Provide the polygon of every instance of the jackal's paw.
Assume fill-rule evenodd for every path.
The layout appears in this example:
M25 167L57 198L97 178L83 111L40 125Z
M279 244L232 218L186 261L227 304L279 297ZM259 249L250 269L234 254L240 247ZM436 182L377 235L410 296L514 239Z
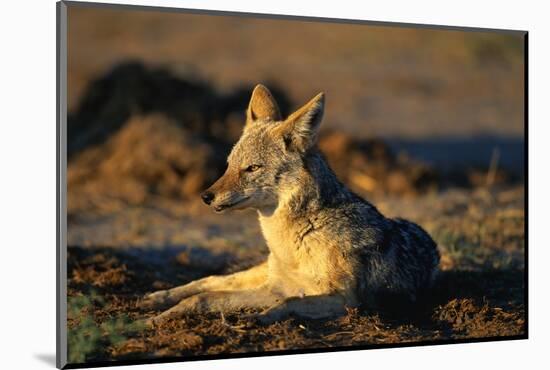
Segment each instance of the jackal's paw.
M162 290L145 295L137 304L139 308L144 309L150 310L154 310L163 309L169 307L172 303L170 299L169 290Z
M145 328L149 329L153 329L157 328L163 324L169 319L161 314L160 314L147 318L146 318L141 321L145 327Z
M162 314L155 315L142 320L146 328L151 329L155 328L161 325L168 320L169 316L168 318L167 316Z

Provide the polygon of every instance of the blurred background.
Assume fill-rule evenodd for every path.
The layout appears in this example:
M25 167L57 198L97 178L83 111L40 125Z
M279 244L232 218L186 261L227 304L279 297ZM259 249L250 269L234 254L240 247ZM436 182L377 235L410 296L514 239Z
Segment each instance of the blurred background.
M227 151L239 136L248 99L253 86L261 82L273 89L286 115L320 91L327 92L327 104L321 145L336 171L359 191L370 193L408 193L449 183L462 186L479 185L487 181L521 180L523 173L524 109L523 36L518 34L404 28L160 12L69 7L68 51L69 158L72 162L87 151L111 145L114 152L86 155L69 181L90 179L82 174L88 167L96 178L99 162L109 162L104 174L111 171L119 184L127 174L136 175L154 192L166 195L191 195L216 178L223 169ZM486 173L492 161L496 171L488 180ZM417 169L398 171L399 163ZM175 144L173 149L164 148L169 143ZM96 159L103 154L110 158Z
M190 354L305 347L325 343L348 346L357 343L520 334L524 331L523 280L524 250L524 41L522 33L458 31L162 12L135 9L93 8L70 4L68 11L68 188L69 294L74 299L75 319L70 322L74 360L145 354ZM250 94L257 82L269 87L287 115L321 91L326 92L327 102L319 146L342 181L375 204L385 215L409 218L426 228L437 242L442 254L442 281L434 293L433 326L420 329L406 322L354 325L361 333L359 337L326 338L326 327L306 335L295 325L271 335L274 343L242 338L242 333L211 334L217 321L180 323L163 338L150 331L124 348L106 345L104 331L93 347L78 335L104 319L122 314L141 317L132 303L147 291L166 288L209 274L231 272L258 262L268 253L253 211L217 215L200 202L198 195L224 172L227 154L240 135ZM108 299L106 305L80 300L93 291ZM93 319L82 321L83 312L93 313ZM95 311L81 309L93 305Z

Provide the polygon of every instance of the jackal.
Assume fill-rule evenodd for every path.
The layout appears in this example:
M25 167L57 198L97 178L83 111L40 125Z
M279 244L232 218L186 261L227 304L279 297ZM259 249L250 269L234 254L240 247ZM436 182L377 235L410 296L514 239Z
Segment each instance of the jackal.
M293 315L309 318L322 318L344 314L347 308L376 302L377 297L387 295L403 297L412 302L432 284L439 262L439 254L435 241L419 226L406 220L386 218L372 205L345 187L336 177L316 147L316 141L324 110L325 96L320 93L286 119L282 118L276 101L266 87L259 85L254 89L246 114L246 123L241 137L230 152L226 173L201 195L203 201L217 212L249 208L257 210L262 232L270 252L265 262L250 269L225 276L211 276L191 282L185 285L147 295L142 302L143 306L151 308L171 308L152 319L153 323L190 312L233 311L248 308L260 309L256 317L262 322L272 322Z

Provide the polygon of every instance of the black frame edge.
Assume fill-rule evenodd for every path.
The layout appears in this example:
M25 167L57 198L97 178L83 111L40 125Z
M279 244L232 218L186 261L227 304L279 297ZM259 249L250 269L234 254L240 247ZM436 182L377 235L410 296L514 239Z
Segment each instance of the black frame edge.
M523 150L524 192L524 202L525 220L523 233L524 243L524 258L525 262L524 271L524 285L523 290L525 306L525 336L529 339L529 32L525 32L523 48L524 57L523 62L523 69L524 73L523 82L523 122L524 142Z
M61 369L67 366L67 322L66 318L67 298L67 291L66 287L67 279L66 273L67 265L66 256L67 252L64 234L66 230L66 183L65 179L66 169L66 126L67 106L66 102L67 90L67 4L63 1L58 1L56 5L56 367Z
M308 354L327 353L392 348L423 347L423 346L469 344L504 341L519 340L524 340L528 339L526 334L512 336L458 339L446 340L436 340L432 341L382 344L375 344L345 347L314 348L308 349L286 350L282 350L262 352L234 353L226 354L204 355L189 357L179 356L156 358L92 362L73 364L68 364L62 369L96 368L101 367L126 366L136 365L202 361L229 359L249 358L279 356L288 355Z

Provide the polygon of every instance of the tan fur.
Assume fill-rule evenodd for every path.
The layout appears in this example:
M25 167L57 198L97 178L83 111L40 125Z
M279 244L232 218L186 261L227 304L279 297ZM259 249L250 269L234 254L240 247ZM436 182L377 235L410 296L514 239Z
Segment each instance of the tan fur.
M274 121L279 121L281 118L280 110L269 90L263 85L258 85L253 91L251 99L249 106L247 110L247 122L252 122L258 119L270 119Z
M268 260L269 272L269 279L272 285L284 287L285 295L289 296L330 294L339 291L347 291L347 285L351 283L346 281L346 277L353 277L353 267L346 263L339 263L338 246L335 239L331 240L324 235L317 235L308 233L315 225L308 223L295 222L289 215L283 199L281 204L269 217L260 213L259 219L262 231L270 251ZM349 304L354 304L356 300L353 295L348 295ZM319 219L317 223L322 224L323 220Z
M172 308L151 319L153 323L190 312L231 311L247 308L266 309L257 316L264 322L279 320L291 314L312 318L327 317L344 313L346 305L352 307L366 301L365 290L387 289L405 292L413 297L416 288L438 263L438 257L432 240L418 226L411 223L386 219L373 206L354 195L338 181L315 150L315 143L325 104L324 94L319 94L283 121L275 101L265 86L259 85L254 89L247 111L247 120L243 134L229 156L227 169L224 175L202 194L203 200L218 212L228 209L254 208L258 210L260 226L270 252L267 261L248 270L225 276L211 276L168 290L150 294L140 303L147 308ZM409 262L392 260L397 251L401 255L412 256ZM418 257L434 254L432 260ZM384 255L379 248L390 248ZM430 266L416 266L422 261ZM419 240L426 245L413 245Z

